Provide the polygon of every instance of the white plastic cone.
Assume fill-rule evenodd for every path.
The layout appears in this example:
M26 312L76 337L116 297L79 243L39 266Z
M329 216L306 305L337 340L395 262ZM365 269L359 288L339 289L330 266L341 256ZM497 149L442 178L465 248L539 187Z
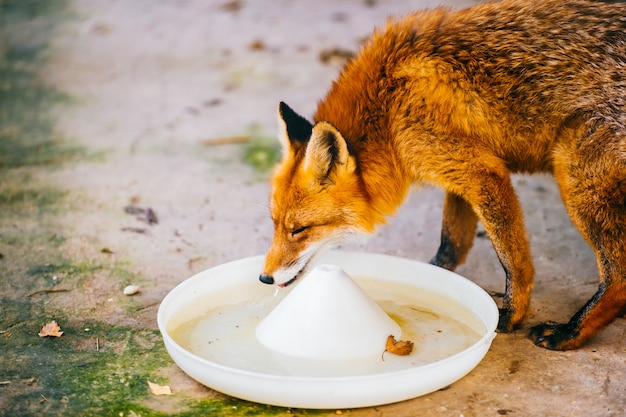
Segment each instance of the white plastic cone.
M373 355L381 355L385 349L386 340L389 335L394 335L397 339L401 337L401 327L393 320L340 268L334 265L320 265L310 272L297 287L292 290L269 315L260 322L256 329L256 337L266 347L277 352L293 356L315 359L330 360L342 360Z

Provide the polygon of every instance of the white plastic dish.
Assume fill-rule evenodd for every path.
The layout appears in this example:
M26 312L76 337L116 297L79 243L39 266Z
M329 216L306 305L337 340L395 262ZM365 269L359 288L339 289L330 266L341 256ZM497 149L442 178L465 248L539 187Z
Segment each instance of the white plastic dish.
M247 304L273 295L277 287L263 284L257 280L264 260L262 256L243 259L225 264L200 272L178 285L165 297L158 310L158 325L170 356L185 373L206 386L234 397L261 403L288 407L326 409L366 407L401 401L427 394L451 384L469 373L482 359L488 350L494 337L498 319L498 309L491 297L477 285L455 273L424 263L386 255L335 251L321 257L318 262L338 265L357 281L362 280L369 295L375 300L390 297L384 288L398 285L410 290L402 293L404 299L415 296L415 306L433 311L456 314L461 321L472 321L479 324L477 340L466 348L428 363L420 362L417 357L421 346L427 346L431 341L427 338L416 341L416 359L386 356L375 371L362 373L351 370L350 365L339 362L314 367L319 374L308 370L309 365L300 363L297 358L285 358L285 369L275 370L245 366L246 356L256 358L260 344L246 341L233 344L232 353L242 358L242 366L214 357L208 358L192 352L176 340L171 333L183 324L212 310ZM324 374L326 365L333 370Z

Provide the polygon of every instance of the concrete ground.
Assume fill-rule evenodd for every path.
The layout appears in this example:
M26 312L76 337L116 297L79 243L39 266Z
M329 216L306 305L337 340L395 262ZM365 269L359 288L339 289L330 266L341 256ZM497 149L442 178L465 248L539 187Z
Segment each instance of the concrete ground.
M374 0L310 1L195 0L163 1L72 0L58 13L52 11L5 27L10 35L0 46L0 58L8 62L11 44L28 43L31 36L48 28L46 18L56 22L45 51L45 65L31 70L64 97L50 108L54 124L52 136L80 150L53 163L0 164L0 268L2 272L0 326L0 415L282 415L423 416L580 416L610 417L626 416L626 320L619 318L583 348L568 352L553 352L536 347L524 336L529 326L547 320L566 321L597 289L595 257L567 218L553 179L543 176L518 176L514 181L524 208L538 276L529 317L521 331L498 335L486 357L469 375L445 389L410 401L364 409L316 411L260 406L226 397L201 386L182 373L166 355L155 326L159 302L174 286L196 272L227 261L265 253L273 231L267 208L269 188L266 168L276 156L276 106L282 100L304 115L311 115L350 52L389 16L435 5L437 1ZM443 192L425 189L414 192L399 212L367 242L349 249L385 253L427 261L437 249ZM478 236L467 262L456 271L496 295L504 290L504 274L488 239ZM40 327L55 317L66 333L56 340L36 337ZM159 397L148 394L146 378L171 387L175 395ZM124 212L125 206L152 207L159 223L148 223L145 214ZM125 284L140 284L141 293L129 298L121 293ZM472 5L474 1L443 1L454 8ZM50 205L41 201L52 189L57 191Z

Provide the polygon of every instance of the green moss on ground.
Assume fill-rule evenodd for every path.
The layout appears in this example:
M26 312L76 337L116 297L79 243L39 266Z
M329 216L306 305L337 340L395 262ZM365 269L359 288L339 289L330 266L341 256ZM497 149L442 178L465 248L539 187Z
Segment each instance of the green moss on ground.
M87 260L66 259L62 249L66 239L55 217L63 211L68 193L51 185L46 179L45 170L55 169L82 156L84 151L55 133L52 109L70 102L67 96L45 84L40 77L40 69L46 60L47 43L54 31L55 25L67 12L67 2L63 0L0 0L0 269L3 275L0 284L0 415L15 416L48 415L111 415L110 411L149 396L146 380L154 377L154 371L170 363L157 330L114 326L95 320L71 317L68 312L50 304L48 295L56 291L74 291L84 280L105 268L109 268L114 279L126 281L131 273L118 266L101 265ZM42 325L55 318L62 326L63 336L59 338L39 338L38 333Z
M157 329L113 325L99 320L96 306L81 305L80 291L84 283L94 279L109 279L120 286L140 282L144 279L131 272L127 266L106 258L91 260L68 257L64 250L67 239L57 218L67 209L69 193L50 184L45 173L85 156L86 152L55 132L52 109L61 107L72 101L69 97L45 84L39 76L48 52L47 45L57 24L69 15L67 0L0 0L0 416L171 416L303 416L327 414L322 412L273 407L224 397L200 399L186 397L181 391L170 397L152 397L148 389L147 380L165 385L169 383L158 371L173 365ZM266 172L279 158L278 144L253 132L254 139L247 148L246 160L260 172ZM41 326L56 319L64 333L61 337L38 337ZM138 310L133 299L117 297L114 301L129 318ZM156 398L172 412L157 411L147 406ZM62 303L71 299L71 305Z
M265 136L261 131L260 127L254 125L248 129L250 140L245 146L243 159L245 163L253 167L256 172L264 179L274 166L279 162L281 155L281 151L279 143L276 138Z
M10 388L13 394L4 403L2 412L12 416L47 415L111 415L112 410L148 395L147 380L152 378L155 371L168 364L169 359L164 349L160 348L160 335L158 331L144 329L140 330L88 321L80 322L64 316L64 312L42 316L38 303L25 303L20 300L2 299L1 303L4 316L11 318L13 323L0 338L0 347L6 354L3 360L3 381L10 383L0 389ZM38 334L40 327L52 316L62 325L63 334L60 338L40 338Z
M220 400L207 400L195 401L187 410L178 412L174 414L155 411L141 406L135 406L125 411L121 411L115 410L117 415L124 417L138 416L145 417L167 417L171 416L182 417L197 417L201 416L222 417L235 417L246 416L269 417L300 417L321 415L323 414L328 415L328 412L309 410L289 409L264 405L234 399Z
M0 171L18 167L57 163L75 156L81 150L55 135L54 124L50 111L53 106L68 101L67 96L43 83L39 76L39 71L45 61L48 42L54 31L55 23L67 10L67 0L0 0Z

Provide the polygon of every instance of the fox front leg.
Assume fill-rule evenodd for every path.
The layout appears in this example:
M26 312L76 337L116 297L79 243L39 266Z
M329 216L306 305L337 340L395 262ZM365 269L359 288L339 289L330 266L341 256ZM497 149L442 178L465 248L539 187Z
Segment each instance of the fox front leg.
M481 184L477 193L468 197L474 202L474 207L479 218L482 222L506 274L506 286L499 318L498 331L509 332L519 325L526 315L530 302L530 294L534 281L534 268L530 251L530 244L528 240L524 223L522 210L509 176L495 173L490 173L482 176L479 180Z
M442 224L440 245L436 254L429 263L445 268L449 270L453 270L464 261L472 245L476 230L478 219L471 206L461 197L451 192L447 192L444 199Z
M503 267L506 277L506 286L501 308L498 329L503 332L512 331L524 318L530 303L530 294L534 279L534 269L530 252L530 245L527 239L522 210L506 167L497 165L491 166L477 164L472 166L480 168L471 170L447 171L454 173L454 177L448 177L448 184L454 184L454 195L448 189L444 206L444 221L442 234L443 240L433 263L445 266L454 266L464 259L471 244L476 228L476 218L482 222ZM480 161L489 160L481 157Z

